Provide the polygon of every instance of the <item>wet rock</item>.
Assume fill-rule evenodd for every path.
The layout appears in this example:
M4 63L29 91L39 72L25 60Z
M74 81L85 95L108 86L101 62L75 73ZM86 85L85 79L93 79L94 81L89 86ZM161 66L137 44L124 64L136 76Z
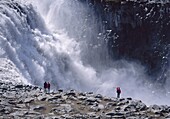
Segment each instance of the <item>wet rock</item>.
M127 100L132 100L132 98L127 98Z
M108 97L103 97L103 100L106 101L112 101L112 99Z
M1 95L8 99L12 99L15 98L15 94L13 93L11 93L7 92L9 93L6 92Z
M37 115L39 116L34 116L34 118L32 119L44 119L46 117L43 115Z
M25 108L27 106L24 104L16 104L16 108Z
M3 108L1 108L0 111L0 113L5 113L6 110Z
M151 109L154 110L160 110L161 108L157 105L152 105L148 107Z
M165 116L166 119L170 119L170 114L169 114Z
M106 103L106 104L105 108L108 109L112 107L118 106L117 105L117 103L115 102L110 102Z
M128 105L126 106L124 110L127 111L132 110L130 111L134 111L138 110L142 111L147 109L147 106L143 103L140 101L130 101Z
M71 106L72 105L66 104L61 104L59 105L61 106L57 107L54 108L50 111L57 114L63 114L71 112L73 109Z
M54 97L57 98L62 98L62 95L60 94L55 94Z
M68 96L67 99L75 101L77 101L77 98L73 96Z
M84 93L79 93L79 96L86 96L86 94Z
M7 114L9 114L14 110L10 107L7 106L5 107L1 109L0 108L0 113Z
M34 98L26 98L24 101L24 103L29 103L34 102Z
M62 114L61 118L68 119L75 119L73 117L67 114L63 115Z
M60 93L64 91L61 89L59 89L58 92L60 92Z
M102 110L104 109L104 105L103 104L99 104L98 107L101 111Z
M78 113L80 114L75 114L73 117L77 119L87 119L88 117L88 115L84 114L82 114Z
M37 105L39 106L33 107L34 112L35 111L42 111L46 110L46 107L43 105Z
M95 116L97 116L95 112L89 112L91 113L87 113L88 117L93 119L98 118Z
M94 97L101 100L103 99L103 96L100 94L99 94Z
M84 119L111 119L109 118L118 119L155 119L159 118L160 119L169 118L170 112L170 107L165 105L152 105L148 107L143 103L139 100L135 100L130 98L115 98L103 97L101 94L95 95L92 93L79 93L73 90L65 92L59 92L48 94L43 93L36 88L33 88L33 86L23 86L22 90L17 90L12 89L12 93L10 88L13 87L8 84L6 91L0 97L0 118L8 117L10 118L19 118L48 119L66 119L64 118L71 119L79 118Z
M26 111L16 111L12 113L9 115L14 116L22 117L27 113L29 112Z
M88 98L85 96L79 96L78 99L81 100L86 100Z
M93 103L97 101L97 99L93 97L90 97L85 100L88 102L89 102Z
M59 99L56 97L51 97L47 99L49 100L47 101L51 102L55 102Z
M36 112L32 110L30 110L24 114L29 115L41 115L41 113L40 112Z
M125 113L123 112L118 112L112 111L105 114L108 115L112 117L119 118L117 117L121 118L124 118Z
M125 101L125 98L119 98L118 101L120 102Z
M97 106L91 106L89 110L89 111L94 112L99 112L100 110L101 109Z
M76 94L74 90L70 90L70 91L65 94L65 95L70 96L74 96L75 98Z
M16 85L15 88L23 88L23 85Z
M40 101L44 101L48 98L45 96L39 96L36 98Z
M8 90L8 87L3 85L1 88L1 91L4 92Z

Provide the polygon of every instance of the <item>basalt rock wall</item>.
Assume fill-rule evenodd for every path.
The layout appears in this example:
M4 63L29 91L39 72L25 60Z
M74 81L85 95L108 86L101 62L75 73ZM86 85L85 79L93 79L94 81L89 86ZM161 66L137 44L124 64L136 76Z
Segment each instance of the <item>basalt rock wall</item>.
M165 81L169 68L169 64L170 38L170 5L167 1L166 3L146 1L121 1L89 0L85 0L87 1L79 0L82 2L89 5L95 12L97 18L102 19L102 26L99 31L102 32L106 35L105 40L107 41L109 54L114 60L124 59L132 61L137 61L146 67L148 74L152 76L156 79L164 79L163 82Z

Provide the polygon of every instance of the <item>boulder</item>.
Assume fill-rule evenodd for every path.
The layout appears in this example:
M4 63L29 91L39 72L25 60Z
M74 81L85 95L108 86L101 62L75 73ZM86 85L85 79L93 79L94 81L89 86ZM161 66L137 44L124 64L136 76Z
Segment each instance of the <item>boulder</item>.
M101 100L103 99L103 96L100 94L99 94L94 97Z
M44 101L48 98L45 96L39 96L36 98L40 101Z
M88 98L85 96L78 96L77 98L80 100L86 100Z
M106 115L108 115L114 118L122 118L123 119L125 114L126 113L122 112L110 111L111 112L107 112Z
M26 98L24 101L24 103L29 103L34 102L35 99L33 98Z
M90 97L85 100L88 102L92 102L93 103L97 101L97 99L93 97Z
M16 104L16 108L25 108L27 106L24 104Z
M46 107L43 105L40 105L33 107L33 110L36 111L42 111L46 110Z
M15 88L23 88L25 86L21 85L16 85Z
M65 94L65 95L70 96L74 96L75 97L76 96L76 92L74 90L70 90L70 91Z

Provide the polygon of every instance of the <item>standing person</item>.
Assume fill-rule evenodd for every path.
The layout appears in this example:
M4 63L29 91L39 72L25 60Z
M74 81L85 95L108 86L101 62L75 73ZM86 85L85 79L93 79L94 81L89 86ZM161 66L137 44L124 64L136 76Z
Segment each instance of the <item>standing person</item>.
M47 83L48 93L50 93L50 83L49 82Z
M117 87L116 90L117 94L117 98L120 98L121 91L120 87Z
M47 90L47 82L45 82L44 85L44 91L46 94Z

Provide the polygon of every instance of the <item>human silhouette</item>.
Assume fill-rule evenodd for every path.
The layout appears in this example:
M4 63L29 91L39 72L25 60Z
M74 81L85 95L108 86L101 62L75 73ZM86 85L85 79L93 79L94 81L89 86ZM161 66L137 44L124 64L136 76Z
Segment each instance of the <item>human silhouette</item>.
M48 93L50 93L50 83L49 82L47 83Z
M46 94L47 90L47 82L45 82L44 85L44 91Z
M116 90L117 94L117 98L120 98L121 91L120 87L117 87Z

